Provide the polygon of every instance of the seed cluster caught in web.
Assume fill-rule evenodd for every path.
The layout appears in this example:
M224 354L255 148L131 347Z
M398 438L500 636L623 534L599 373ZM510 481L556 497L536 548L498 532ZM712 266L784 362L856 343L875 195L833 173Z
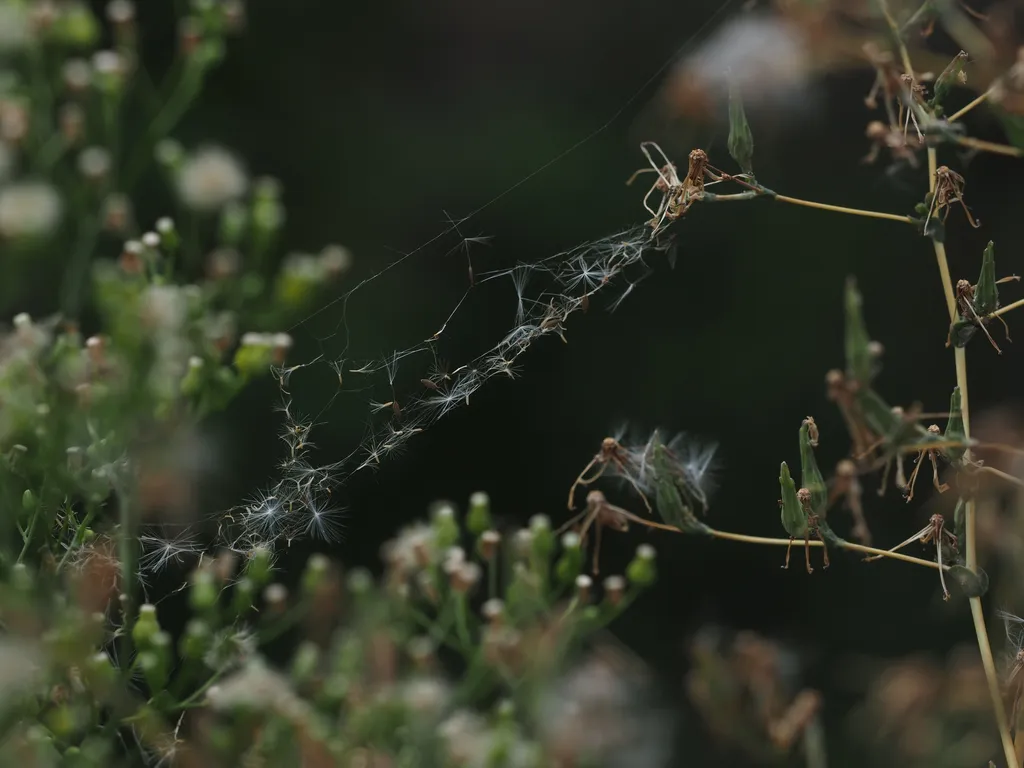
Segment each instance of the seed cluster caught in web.
M352 343L345 310L349 299L384 273L369 278L332 302L342 304L343 316L334 332L319 340L323 351L315 360L276 369L284 423L281 437L287 448L278 480L239 506L221 514L218 525L223 542L241 553L305 537L330 541L341 536L343 511L334 492L355 473L372 471L407 448L412 439L458 408L469 404L474 394L495 377L517 378L522 366L521 356L536 342L548 337L565 342L568 317L598 308L615 311L652 268L651 257L660 256L672 260L671 242L666 238L652 239L650 227L638 225L539 260L470 276L470 285L436 332L409 348L390 351L373 360L353 360L345 356ZM437 346L444 340L454 338L475 320L459 314L469 296L482 291L508 303L509 328L488 350L452 366L443 361ZM364 393L359 402L368 414L366 433L357 447L339 461L320 465L314 461L310 434L336 399L345 393ZM337 382L337 391L315 418L302 418L292 400L296 373L327 375ZM178 545L155 539L146 561L158 567L178 558ZM413 254L408 254L384 270L388 271Z

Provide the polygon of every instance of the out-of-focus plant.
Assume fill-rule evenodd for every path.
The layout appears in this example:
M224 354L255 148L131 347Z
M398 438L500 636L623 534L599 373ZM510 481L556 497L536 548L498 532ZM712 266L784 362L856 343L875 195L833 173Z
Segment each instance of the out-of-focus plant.
M666 716L652 703L650 685L638 664L599 635L657 577L653 549L642 545L629 569L632 579L610 575L598 586L584 573L579 538L570 532L558 540L545 516L533 517L530 526L505 537L490 527L489 499L476 493L463 520L447 502L436 505L428 520L405 529L384 547L385 574L379 582L363 569L345 574L322 554L311 557L293 590L280 583L271 552L262 548L243 560L227 551L193 569L186 590L192 618L175 637L163 626L158 606L118 600L120 566L115 542L102 534L90 535L60 573L18 565L0 591L0 606L8 633L0 650L5 738L0 748L5 764L103 766L132 754L158 765L238 765L249 764L463 766L652 765L664 760L670 733ZM284 635L293 639L285 666L275 667L263 652ZM108 614L132 610L130 627L112 625Z

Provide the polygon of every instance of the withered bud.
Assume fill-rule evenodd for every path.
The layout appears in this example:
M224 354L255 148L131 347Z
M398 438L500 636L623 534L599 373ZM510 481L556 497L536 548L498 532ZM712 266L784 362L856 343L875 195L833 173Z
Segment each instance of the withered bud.
M810 511L811 507L812 496L810 490L806 488L800 488L797 492L797 497L805 511Z
M856 476L856 465L851 459L841 459L836 466L836 475L843 478L850 478Z
M941 434L941 430L939 426L934 424L928 426L926 431L930 434L937 435Z
M484 603L481 610L483 616L490 625L499 625L504 615L505 607L504 603L501 599L493 598Z
M103 225L106 230L116 235L123 234L127 229L131 212L131 207L128 198L122 194L112 194L105 199L103 205Z
M196 17L188 16L181 19L179 23L179 38L182 54L186 56L190 56L195 53L202 40L202 23Z
M452 589L461 594L465 594L472 590L480 580L481 576L481 568L476 562L463 562L450 576L451 580L450 582Z
M436 606L440 600L440 596L432 574L431 572L425 570L417 573L416 578L417 586L420 592L429 603Z
M513 541L514 547L514 551L517 557L522 558L527 558L532 552L533 532L527 528L523 528L516 532Z
M813 417L809 416L803 420L802 425L806 425L808 428L808 433L809 441L811 446L817 447L819 442L819 431Z
M603 584L606 599L610 605L615 606L619 605L623 599L626 586L626 582L625 578L619 575L613 575L604 579Z
M88 338L85 343L88 356L93 363L99 365L104 362L104 353L106 345L104 340L101 336L95 335Z
M430 637L422 635L412 638L407 645L407 652L414 665L421 671L431 667L436 660L436 645Z
M224 550L218 555L213 564L213 572L216 578L222 583L227 583L231 581L235 574L238 563L238 558L237 554L229 550Z
M489 530L482 533L479 540L480 552L481 557L488 561L492 560L496 554L501 541L501 534L494 530Z
M842 398L846 393L846 381L844 373L838 369L833 369L828 371L825 378L828 398L834 401Z
M878 341L873 340L868 343L868 351L872 358L877 359L881 358L884 353L884 346Z
M241 254L234 248L218 248L210 253L207 259L207 276L213 280L220 280L232 277L238 272L241 262Z
M588 602L590 597L593 583L591 577L585 574L581 574L576 577L575 584L577 596L580 602Z
M277 583L273 583L266 588L263 593L264 600L269 611L274 614L280 614L287 608L288 590L283 584Z
M73 145L78 144L83 136L85 123L85 113L80 105L73 103L63 104L59 111L58 120L60 132L66 143Z
M141 242L136 240L130 240L124 244L121 255L119 259L119 267L127 274L141 274L144 270L143 256L145 249Z

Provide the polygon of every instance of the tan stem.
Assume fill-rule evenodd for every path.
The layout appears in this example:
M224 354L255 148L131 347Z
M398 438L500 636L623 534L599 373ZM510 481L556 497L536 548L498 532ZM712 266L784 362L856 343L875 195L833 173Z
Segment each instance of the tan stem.
M989 640L981 597L971 597L970 604L974 628L1007 766L1019 766L1002 696L1001 686ZM970 437L970 420L966 354L966 348L958 347L954 350L957 383L960 389L962 416L965 436L969 444ZM967 498L965 506L965 566L974 572L977 568L976 521L976 505L973 498ZM956 302L950 277L944 244L932 240L951 321L956 319ZM934 168L937 162L935 148L928 148L929 169ZM969 447L963 456L967 460L971 459ZM934 173L930 173L930 185L934 185Z
M843 549L884 557L940 570L939 564L935 562L897 552L888 551L844 541L837 546ZM746 535L711 529L710 534L716 538L757 545L780 546L789 546L791 542L784 538L774 538ZM808 543L812 547L821 547L825 544L818 540L813 540ZM940 568L947 571L950 566L944 565Z
M1024 155L1024 151L1017 147L982 140L971 137L962 136L956 139L957 144L981 151L1012 157L1020 157Z
M947 118L947 121L951 123L959 119L984 102L992 94L992 89L989 89L974 99L962 108Z
M1016 301L999 308L999 309L989 315L991 317L996 317L1006 313L1022 306L1024 306L1024 298Z
M1024 486L1024 480L1015 476L992 467L983 466L978 468L978 471L991 474L1003 480L1020 486Z
M915 223L914 219L908 216L867 210L857 209L805 200L783 195L774 195L774 199L780 201L802 206L848 214L894 221L911 224Z

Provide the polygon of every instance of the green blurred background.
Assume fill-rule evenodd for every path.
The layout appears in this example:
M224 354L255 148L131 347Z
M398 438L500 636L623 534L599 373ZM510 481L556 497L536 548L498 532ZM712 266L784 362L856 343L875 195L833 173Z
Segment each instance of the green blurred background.
M284 181L288 248L312 251L331 241L351 247L356 259L346 289L445 230L446 213L458 218L503 195L462 227L463 234L494 238L472 252L477 272L539 258L645 220L641 188L622 183L643 162L638 142L655 139L680 161L696 145L726 166L725 129L660 118L649 108L659 82L637 91L722 5L715 2L525 0L520 2L251 0L248 27L177 135L189 147L212 140L238 150L254 174L271 174ZM372 475L356 475L343 490L348 511L344 541L326 550L348 564L375 564L382 541L440 496L462 503L475 489L490 492L497 514L510 523L542 511L561 523L567 488L605 436L623 421L648 429L684 430L720 444L719 488L710 505L716 528L781 536L777 509L779 461L797 461L797 428L811 414L821 427L820 461L829 469L849 448L840 417L825 397L824 373L842 363L842 287L847 274L858 276L870 330L886 349L880 388L891 401L942 411L954 382L952 353L945 349L945 306L931 248L908 227L759 201L744 205L698 206L676 226L679 259L675 269L654 258L654 272L613 315L600 304L569 320L567 346L552 338L529 352L521 381L493 380L461 408L412 442L410 450ZM830 571L781 570L782 550L640 533L605 538L604 572L619 572L641 540L658 548L661 581L614 631L656 669L662 696L682 707L687 641L702 624L755 629L793 644L806 664L806 680L825 691L832 765L863 765L846 742L842 722L854 691L844 673L858 656L895 656L973 640L966 601L941 602L934 573L887 562L864 566L836 552ZM871 72L827 79L814 91L811 110L752 116L757 178L780 193L896 213L910 211L927 184L923 170L889 179L882 166L861 165ZM358 355L375 356L416 343L436 330L466 289L466 263L449 236L422 250L353 297L347 317ZM1018 162L992 157L967 159L944 149L943 160L967 175L967 200L984 227L974 231L953 211L948 242L952 273L975 280L984 243L994 238L1000 273L1020 271ZM211 426L223 461L208 504L227 506L262 484L280 455L274 386L254 389ZM1021 396L1021 354L1008 343L1001 358L980 340L970 348L972 403L1016 406ZM443 353L457 365L497 341L512 319L511 290L473 303L454 328ZM314 436L321 462L336 461L356 447L367 417L366 396L339 398ZM887 547L917 530L931 512L924 491L920 503L878 498L870 481L864 499L876 542ZM147 64L159 72L173 51L172 3L146 1L139 10ZM297 361L340 352L337 304L294 332ZM710 744L694 715L682 716L678 737L685 765L740 765L745 760ZM337 386L328 368L306 370L293 389L298 407L315 413ZM507 189L600 127L626 105L620 115L592 138L506 195ZM166 203L155 186L138 218L151 221ZM995 123L981 114L970 123L976 136L996 138Z

